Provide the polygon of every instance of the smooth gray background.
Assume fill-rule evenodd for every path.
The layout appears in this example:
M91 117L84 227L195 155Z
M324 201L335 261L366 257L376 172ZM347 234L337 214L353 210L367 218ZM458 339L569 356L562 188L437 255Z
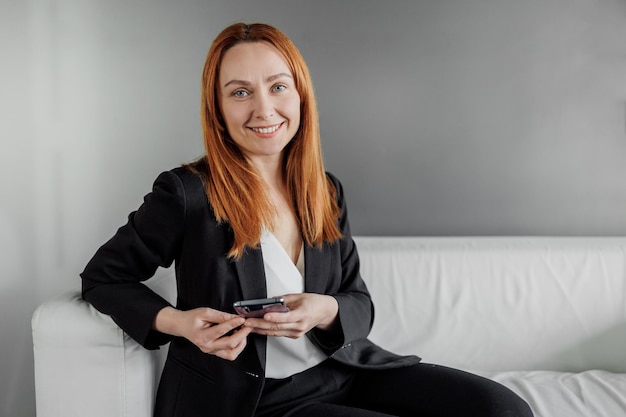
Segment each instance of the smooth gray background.
M43 0L19 1L3 0L0 11L0 118L0 245L3 269L0 281L0 416L35 416L30 316L37 305L50 296L78 285L78 275L89 258L139 204L157 174L202 153L199 118L199 82L202 65L211 40L224 26L236 21L263 21L277 25L293 39L310 65L319 101L326 167L343 179L349 200L353 232L360 235L625 235L626 225L626 0L446 0L390 1L365 0L267 1Z

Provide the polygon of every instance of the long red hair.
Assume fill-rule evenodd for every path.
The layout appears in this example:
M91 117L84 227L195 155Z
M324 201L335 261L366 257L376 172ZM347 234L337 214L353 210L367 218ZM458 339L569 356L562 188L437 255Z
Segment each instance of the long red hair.
M217 220L221 222L228 222L234 233L234 243L228 255L233 258L240 258L246 247L258 247L263 225L271 229L276 212L265 193L262 179L247 161L235 143L230 139L222 116L218 98L219 90L218 80L221 62L226 51L235 45L244 42L267 42L276 48L285 58L293 76L295 85L300 97L300 126L295 136L285 148L283 166L289 194L292 199L303 238L310 246L318 246L325 242L331 242L341 237L337 223L339 211L335 198L335 189L325 173L320 142L318 114L312 81L304 59L292 41L283 33L270 25L236 23L224 29L213 42L206 59L202 80L201 115L206 155L206 165L202 172L207 194Z

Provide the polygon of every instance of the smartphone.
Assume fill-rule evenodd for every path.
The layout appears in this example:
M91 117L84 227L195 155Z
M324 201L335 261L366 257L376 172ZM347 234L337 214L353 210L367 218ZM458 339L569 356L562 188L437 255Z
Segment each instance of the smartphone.
M261 317L266 313L271 312L285 312L289 311L288 307L285 304L284 298L280 297L276 297L272 298L256 299L238 301L233 304L233 307L240 316L249 318L252 317L256 318Z

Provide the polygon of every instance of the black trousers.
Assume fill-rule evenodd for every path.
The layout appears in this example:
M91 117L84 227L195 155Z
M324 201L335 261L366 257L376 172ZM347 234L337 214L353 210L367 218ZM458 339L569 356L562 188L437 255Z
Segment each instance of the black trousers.
M382 370L365 370L349 368L330 359L313 368L285 379L268 379L255 417L286 417L290 416L307 417L459 417L532 417L533 413L527 403L509 389L491 380L452 368L422 363L407 367Z

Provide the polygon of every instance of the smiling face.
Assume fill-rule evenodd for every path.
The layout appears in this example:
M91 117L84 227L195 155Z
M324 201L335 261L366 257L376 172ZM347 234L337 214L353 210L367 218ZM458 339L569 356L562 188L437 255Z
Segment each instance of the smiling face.
M284 149L297 132L300 124L300 97L296 89L293 76L284 58L276 48L266 42L244 42L234 46L227 51L222 58L219 76L219 101L221 110L229 135L250 162L271 161L279 163Z

